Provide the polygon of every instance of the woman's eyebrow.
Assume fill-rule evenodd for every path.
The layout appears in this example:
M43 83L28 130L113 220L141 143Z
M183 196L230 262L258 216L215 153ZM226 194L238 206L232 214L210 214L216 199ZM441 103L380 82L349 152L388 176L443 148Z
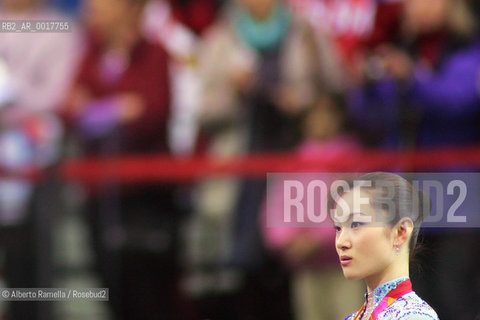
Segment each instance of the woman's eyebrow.
M348 221L353 218L354 212L353 214L352 212L348 214L346 218L343 218L343 214L341 215L342 219L340 221L338 218L337 219L338 215L334 215L333 217L333 221L336 223L344 223Z
M336 223L346 223L346 222L351 220L355 220L355 216L359 216L372 218L371 217L371 215L366 214L362 212L350 212L347 217L348 218L344 219L342 218L341 220L337 219L337 216L333 216L333 222ZM367 221L364 219L360 219L361 222L370 222L372 221Z
M366 214L362 212L356 212L352 213L353 217L352 217L355 222L365 222L369 223L372 222L372 216L368 214ZM358 217L361 216L360 219L355 219L355 217Z

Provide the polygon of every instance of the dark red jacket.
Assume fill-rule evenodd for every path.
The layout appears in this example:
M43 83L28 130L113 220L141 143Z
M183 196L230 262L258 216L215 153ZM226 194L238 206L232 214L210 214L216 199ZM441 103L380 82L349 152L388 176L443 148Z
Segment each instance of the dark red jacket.
M167 152L167 126L170 110L170 85L168 67L168 57L165 51L159 45L150 43L142 39L132 48L130 63L127 69L118 80L112 84L103 80L100 74L100 63L102 55L102 47L98 41L91 37L75 86L86 88L93 99L103 99L120 93L135 93L141 96L145 102L145 110L140 118L120 128L119 147L119 153ZM96 148L86 148L92 152Z

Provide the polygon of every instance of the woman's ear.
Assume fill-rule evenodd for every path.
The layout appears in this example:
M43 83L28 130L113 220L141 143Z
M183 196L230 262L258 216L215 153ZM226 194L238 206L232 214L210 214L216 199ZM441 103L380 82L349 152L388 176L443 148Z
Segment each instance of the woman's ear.
M394 242L396 246L401 246L409 240L414 228L414 224L412 220L409 218L403 218L395 225L394 230Z

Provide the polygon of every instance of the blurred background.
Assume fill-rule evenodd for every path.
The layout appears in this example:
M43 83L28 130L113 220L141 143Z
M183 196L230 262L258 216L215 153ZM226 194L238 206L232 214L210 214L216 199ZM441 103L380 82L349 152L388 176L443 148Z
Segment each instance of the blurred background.
M245 176L234 170L199 177L184 172L174 164L202 157L223 162L257 154L251 165L268 163L263 155L290 154L302 159L345 159L362 150L405 152L480 145L480 65L479 2L468 0L0 0L0 20L72 20L72 33L0 33L0 287L110 288L110 302L89 301L0 303L0 319L128 319L331 320L342 319L362 305L364 284L344 279L335 256L333 235L322 228L279 231L262 226L266 182L264 173ZM430 229L422 231L423 249L412 266L413 289L435 309L441 319L473 319L479 314L480 282L480 231L473 229ZM126 166L122 181L113 178L117 172L107 165L100 169L111 173L109 177L84 169L89 179L67 179L60 168L70 159L83 159L95 169L95 159L120 159L139 155L146 167ZM478 172L480 164L438 166L432 157L432 167L422 166L422 171ZM129 179L129 174L151 167L153 177L157 168L171 173L168 179ZM161 155L174 162L147 162ZM378 168L408 171L408 165L398 168ZM198 165L188 172L202 171ZM478 215L480 208L468 208Z

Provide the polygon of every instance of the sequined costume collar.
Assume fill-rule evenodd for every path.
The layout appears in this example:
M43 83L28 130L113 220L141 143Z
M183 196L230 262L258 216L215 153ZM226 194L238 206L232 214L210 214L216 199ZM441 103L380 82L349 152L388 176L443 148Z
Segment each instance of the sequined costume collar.
M408 277L401 277L386 282L381 284L378 286L373 290L374 298L374 306L376 307L381 300L392 290L396 288L399 284L408 279L410 278ZM366 302L367 302L368 294L369 294L366 290L365 297ZM371 291L370 294L372 293Z

